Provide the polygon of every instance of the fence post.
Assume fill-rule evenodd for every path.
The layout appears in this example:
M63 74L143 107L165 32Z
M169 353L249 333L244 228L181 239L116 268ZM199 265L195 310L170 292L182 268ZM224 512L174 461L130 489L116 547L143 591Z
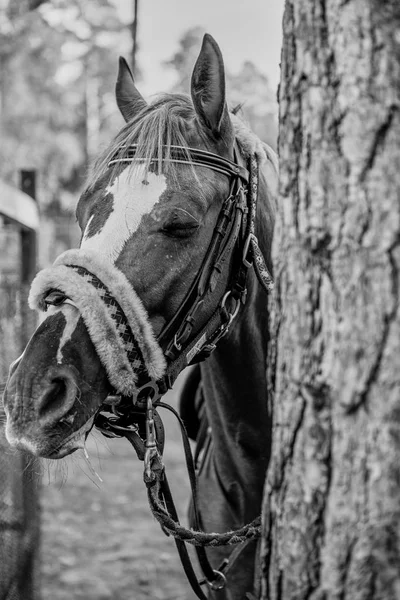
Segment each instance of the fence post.
M19 591L21 600L39 600L40 596L40 523L41 519L39 499L40 495L40 472L39 461L32 460L32 457L25 453L21 453L22 481L22 499L23 513L22 526L25 542L22 551L24 555L23 567L19 584ZM36 312L29 310L27 302L30 286L37 269L37 234L35 230L21 228L21 330L20 334L21 348L24 349L30 338L37 324ZM32 170L20 170L20 187L23 192L30 196L36 201L36 172Z
M36 231L25 228L21 229L21 279L22 289L21 302L22 312L21 345L23 349L28 342L36 325L36 315L27 307L27 299L29 292L29 288L37 269L37 236ZM30 196L36 201L36 172L33 170L20 170L20 187L23 192Z

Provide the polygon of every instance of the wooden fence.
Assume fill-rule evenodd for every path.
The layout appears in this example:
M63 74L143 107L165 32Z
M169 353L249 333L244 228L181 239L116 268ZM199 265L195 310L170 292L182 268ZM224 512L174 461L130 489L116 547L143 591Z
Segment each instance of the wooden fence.
M30 282L36 269L36 236L39 224L38 211L35 201L35 173L31 171L21 171L21 191L0 181L0 388L4 386L9 364L20 355L35 327L35 315L26 308ZM0 600L39 600L40 522L39 496L40 490L39 464L23 452L12 450L5 439L4 427L0 427ZM0 403L0 422L4 421L4 413Z

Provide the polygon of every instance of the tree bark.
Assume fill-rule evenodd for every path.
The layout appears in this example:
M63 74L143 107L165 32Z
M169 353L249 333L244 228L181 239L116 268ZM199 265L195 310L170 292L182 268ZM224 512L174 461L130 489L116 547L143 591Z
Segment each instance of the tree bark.
M265 487L262 559L263 600L301 600L400 600L400 333L399 296L400 247L400 3L396 0L286 0L280 93L280 193L274 247L276 289L272 303L272 339L268 375L274 414L273 453Z

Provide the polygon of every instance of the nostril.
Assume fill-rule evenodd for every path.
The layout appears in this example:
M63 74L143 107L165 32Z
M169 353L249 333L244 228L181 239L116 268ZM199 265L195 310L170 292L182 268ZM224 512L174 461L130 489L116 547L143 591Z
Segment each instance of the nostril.
M62 376L58 376L51 379L41 397L38 409L38 413L39 417L54 420L58 420L66 414L72 407L75 401L77 387L73 381L68 377Z
M63 404L63 399L65 395L65 383L62 379L58 378L50 382L45 392L43 393L38 409L39 416L43 416L50 411L56 410L60 408Z

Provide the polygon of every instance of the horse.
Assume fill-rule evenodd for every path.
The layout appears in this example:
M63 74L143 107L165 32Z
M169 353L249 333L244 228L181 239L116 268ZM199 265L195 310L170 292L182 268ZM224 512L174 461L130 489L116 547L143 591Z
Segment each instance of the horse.
M271 251L277 183L277 161L273 150L259 140L238 115L227 108L223 57L215 39L206 34L192 74L190 95L164 93L148 104L136 87L127 62L121 57L116 88L116 101L126 123L94 165L75 211L82 235L79 249L67 251L49 268L39 273L32 284L29 304L46 312L21 357L12 364L4 395L4 406L7 417L6 436L11 445L41 457L58 459L82 447L98 413L113 393L130 396L137 390L144 371L154 382L164 375L170 363L177 364L176 373L193 363L180 408L192 436L201 438L202 455L197 457L199 511L203 530L220 532L240 527L260 514L265 475L270 457L271 437L271 414L267 399L265 376L268 341L267 298L254 260L250 260L250 244L255 244L265 262L265 272L272 270ZM257 541L243 546L227 576L227 586L220 591L208 590L211 598L238 600L256 593ZM233 229L226 215L233 210L239 224L249 219L246 165L253 156L258 166L257 204L253 229L244 240L243 227L237 227L235 243L228 253L224 245L204 284L198 274L212 256L222 229ZM183 327L179 320L188 295L203 285L203 295ZM232 551L228 548L210 548L208 556L215 570ZM228 317L221 325L220 319L212 332L214 343L207 343L209 314ZM127 316L129 326L119 321L120 307ZM184 360L175 358L189 347ZM130 341L123 337L129 328L132 336ZM236 296L228 285L235 280ZM240 282L232 272L239 268Z

